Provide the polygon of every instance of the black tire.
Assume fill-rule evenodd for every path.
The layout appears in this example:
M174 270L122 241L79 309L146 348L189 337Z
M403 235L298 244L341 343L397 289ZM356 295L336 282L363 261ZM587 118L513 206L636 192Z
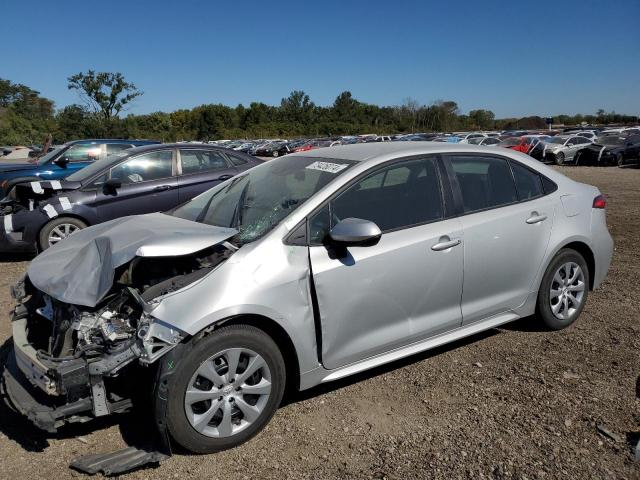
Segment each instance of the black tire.
M536 308L537 312L547 327L553 330L559 330L567 327L574 323L579 317L588 299L589 287L590 283L589 272L586 262L582 255L573 249L561 249L548 266L543 278L538 294L537 304ZM562 320L556 317L551 310L550 298L551 294L550 292L554 275L562 265L569 262L573 262L579 265L583 273L585 286L583 297L579 306L574 313L569 318Z
M581 154L580 150L578 153L577 151L574 157L574 165L577 166L579 165L579 161Z
M565 156L563 152L558 152L555 156L556 164L560 166L564 165L565 161Z
M623 167L625 164L624 158L624 154L622 153L620 153L616 155L616 163L618 167Z
M274 158L278 157L279 155L279 153L276 149L272 154Z
M49 237L53 230L57 227L61 225L69 224L74 226L80 229L85 229L88 225L81 220L74 217L61 216L53 219L46 224L40 231L39 236L38 243L41 251L43 251L50 247L49 241Z
M223 327L195 342L189 352L178 365L168 385L169 395L167 406L167 428L173 440L186 449L195 453L211 453L235 447L247 441L260 432L274 415L281 402L286 382L286 371L282 354L273 339L261 330L252 326L244 325L232 325L227 327ZM267 402L259 417L245 429L229 437L219 438L208 437L195 430L189 422L185 411L184 398L192 376L204 361L216 353L231 348L248 348L259 354L265 361L271 373L272 388Z

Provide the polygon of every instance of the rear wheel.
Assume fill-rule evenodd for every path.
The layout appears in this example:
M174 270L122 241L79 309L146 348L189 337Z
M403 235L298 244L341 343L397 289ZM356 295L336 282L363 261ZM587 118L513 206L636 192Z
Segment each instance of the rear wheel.
M41 230L39 236L39 245L41 250L45 250L50 247L58 243L74 233L87 227L87 224L81 220L71 217L57 217L48 222Z
M198 453L210 453L234 447L245 442L262 430L277 410L283 395L286 379L284 361L276 344L266 333L252 326L236 325L221 328L197 342L178 366L169 389L171 393L168 400L167 419L169 432L175 441L188 450Z
M547 269L543 278L538 295L537 310L545 324L550 328L556 330L566 328L577 320L586 303L589 287L589 272L584 258L577 251L570 249L563 249L555 257Z

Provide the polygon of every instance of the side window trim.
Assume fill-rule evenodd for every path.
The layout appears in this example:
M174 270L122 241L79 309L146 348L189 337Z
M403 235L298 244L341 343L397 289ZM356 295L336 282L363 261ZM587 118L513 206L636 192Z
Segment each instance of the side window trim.
M375 174L381 170L386 169L400 163L408 162L423 159L429 159L433 160L435 164L436 176L440 191L440 197L443 208L443 215L441 218L425 222L387 230L383 230L383 234L404 230L438 222L457 216L455 215L447 216L447 210L444 193L446 183L442 175L442 167L440 166L442 159L440 154L424 154L420 155L415 155L393 159L378 165L360 174L341 187L305 217L306 228L307 246L322 246L322 243L313 243L311 240L311 235L309 231L309 220L326 207L328 206L329 214L329 229L333 227L332 203L338 197L347 190L359 182L368 177Z

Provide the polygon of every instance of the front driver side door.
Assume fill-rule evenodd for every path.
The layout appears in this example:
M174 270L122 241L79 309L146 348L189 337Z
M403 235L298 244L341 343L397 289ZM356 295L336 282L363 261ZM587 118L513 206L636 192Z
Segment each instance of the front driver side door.
M173 149L166 149L141 154L127 159L112 168L106 178L116 179L122 181L122 186L114 191L110 191L99 185L95 202L98 217L101 222L124 216L149 213L169 210L178 204L177 178L175 174L174 157L175 153Z
M321 346L322 364L329 369L334 369L460 326L461 318L462 259L461 228L457 218L445 219L440 178L434 157L401 162L382 168L357 181L333 199L309 220L310 260L322 327ZM349 247L343 255L336 255L332 248L325 246L328 232L337 222L350 217L374 221L384 233L375 246Z

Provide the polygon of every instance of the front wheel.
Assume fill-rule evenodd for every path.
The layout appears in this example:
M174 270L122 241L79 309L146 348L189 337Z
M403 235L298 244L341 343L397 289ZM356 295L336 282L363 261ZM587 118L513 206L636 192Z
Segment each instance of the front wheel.
M192 350L186 355L178 366L169 389L170 393L167 408L167 425L172 438L184 448L197 453L211 453L235 447L247 441L264 428L276 411L284 393L286 374L282 354L273 340L264 332L254 327L245 325L232 325L215 331L194 344Z
M616 157L616 164L620 167L624 166L625 162L624 161L624 157L623 153L619 153Z
M583 257L577 251L570 249L563 249L556 256L548 267L543 278L538 295L537 306L537 311L546 325L553 330L559 330L567 327L575 322L581 313L586 303L589 287L589 270Z
M556 155L556 164L562 166L560 165L564 165L565 161L565 156L563 152L558 152Z
M48 222L41 230L39 236L39 246L43 251L66 238L76 232L87 227L87 224L81 220L71 217L57 217Z

